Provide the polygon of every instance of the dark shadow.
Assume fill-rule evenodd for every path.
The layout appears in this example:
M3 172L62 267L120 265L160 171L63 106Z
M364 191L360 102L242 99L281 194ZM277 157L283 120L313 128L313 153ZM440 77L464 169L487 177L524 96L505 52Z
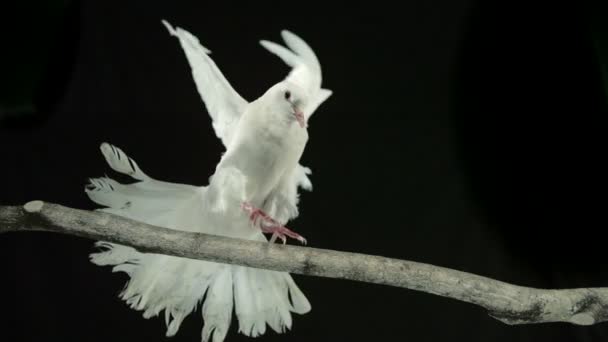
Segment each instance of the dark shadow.
M6 49L0 70L4 70L0 96L0 127L17 128L41 127L53 113L57 104L63 97L68 87L77 56L80 33L80 1L57 0L38 7L35 3L21 2L11 15L25 19L19 23L19 29L13 26L11 30L5 32L4 42Z
M471 192L488 225L500 231L508 246L521 261L541 269L554 267L572 270L593 269L605 264L603 233L606 222L602 201L606 188L604 159L605 119L608 113L600 66L597 59L586 13L572 5L531 6L527 3L493 3L480 1L473 12L459 62L457 81L455 85L457 140Z

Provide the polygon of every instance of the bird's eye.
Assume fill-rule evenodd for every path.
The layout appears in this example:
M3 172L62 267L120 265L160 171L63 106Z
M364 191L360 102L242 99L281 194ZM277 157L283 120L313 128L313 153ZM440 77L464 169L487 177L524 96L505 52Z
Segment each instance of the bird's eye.
M284 96L286 100L289 100L291 96L291 92L289 91L285 91Z

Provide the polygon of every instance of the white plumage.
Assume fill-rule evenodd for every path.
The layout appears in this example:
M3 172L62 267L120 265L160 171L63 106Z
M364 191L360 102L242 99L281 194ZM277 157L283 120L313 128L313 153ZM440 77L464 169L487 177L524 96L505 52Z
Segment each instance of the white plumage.
M283 30L282 35L288 48L268 41L260 42L264 47L281 58L292 70L286 79L272 87L261 97L249 104L232 88L196 37L181 28L174 28L163 20L170 34L178 38L190 65L195 83L210 115L215 132L227 148L207 186L202 187L164 182L149 177L119 148L106 143L101 145L101 152L113 170L133 177L137 182L130 184L121 184L107 177L91 180L85 191L93 201L105 207L101 210L151 224L178 230L199 232L267 242L260 228L252 228L250 213L242 209L245 205L262 210L273 218L260 227L283 239L291 232L278 227L298 216L298 186L311 191L310 170L298 164L308 138L306 122L315 110L331 95L331 91L321 88L321 69L316 55L304 41L292 33ZM97 242L102 251L91 255L92 262L98 265L112 265L114 272L126 272L130 279L120 296L134 309L143 311L143 317L148 318L164 313L168 337L176 334L182 321L203 301L202 310L203 322L202 341L223 341L230 325L233 309L237 317L240 332L251 337L266 333L266 324L279 333L291 328L291 312L302 314L310 311L310 304L288 273L256 269L140 252L130 247L104 242Z

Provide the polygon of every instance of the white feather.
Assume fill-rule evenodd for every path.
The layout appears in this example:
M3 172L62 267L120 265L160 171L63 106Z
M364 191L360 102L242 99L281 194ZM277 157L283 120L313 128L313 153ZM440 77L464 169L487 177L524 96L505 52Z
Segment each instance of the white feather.
M212 124L217 136L222 140L223 144L227 147L233 135L234 128L248 104L233 88L218 68L215 63L208 55L210 51L200 44L199 40L193 35L179 27L173 28L167 21L163 20L162 22L168 30L170 34L178 38L190 66L195 84L212 120Z
M119 296L133 309L141 311L144 318L156 317L164 310L168 337L177 333L182 322L205 297L202 313L204 324L201 339L205 341L221 342L227 334L232 315L233 305L239 319L240 331L247 335L258 336L264 333L268 323L276 332L282 332L291 327L291 311L298 309L289 303L288 293L276 290L296 287L289 274L155 254L141 253L131 247L101 241L95 244L101 251L91 254L91 262L101 266L113 266L113 272L124 272L131 278ZM209 187L197 187L161 182L149 177L142 181L131 184L122 184L106 177L91 180L87 193L91 199L107 207L101 210L151 224L174 229L200 232L266 241L260 231L251 227L246 216L227 220L226 213L216 213L211 210ZM110 145L110 150L122 153L120 160L131 160L121 149Z
M100 149L107 162L111 168L118 172L126 174L136 179L141 180L150 179L147 175L141 171L135 162L130 158L120 149L105 142L101 144Z
M330 90L321 89L321 69L316 55L302 39L285 30L282 35L289 49L271 42L262 42L263 46L282 59L293 68L286 80L275 85L255 101L248 103L234 90L209 56L209 51L189 32L162 21L170 34L178 39L191 68L194 81L210 116L216 133L227 149L206 187L164 182L149 177L119 148L103 142L100 149L112 170L131 176L137 182L130 184L122 184L108 177L91 179L85 190L91 200L103 206L103 211L170 229L205 233L259 241L267 241L261 231L252 227L248 215L240 207L245 201L263 209L284 224L298 215L298 187L311 191L310 170L298 164L308 138L307 130L296 123L293 113L293 104L286 102L285 89L289 88L308 117L332 94ZM310 304L288 273L270 271L155 254L141 253L130 247L99 241L100 252L90 254L94 264L113 266L113 271L128 273L129 280L120 296L132 309L141 311L144 319L164 314L167 336L175 336L184 319L202 303L203 328L201 334L202 341L222 342L227 335L233 310L236 314L240 333L253 337L265 334L267 325L280 334L292 327L291 312L302 314L310 311Z
M276 55L280 58L289 66L294 68L301 64L302 62L301 58L288 49L276 43L265 40L261 40L260 43L262 46L272 53Z

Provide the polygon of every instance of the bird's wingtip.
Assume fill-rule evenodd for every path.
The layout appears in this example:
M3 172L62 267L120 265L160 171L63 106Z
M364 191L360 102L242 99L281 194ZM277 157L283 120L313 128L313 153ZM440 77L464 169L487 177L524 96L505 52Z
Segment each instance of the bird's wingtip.
M176 35L176 31L175 30L167 20L163 19L161 19L161 23L166 27L170 34L174 36Z
M294 36L295 34L289 30L287 29L282 29L280 33L283 38L290 36Z

